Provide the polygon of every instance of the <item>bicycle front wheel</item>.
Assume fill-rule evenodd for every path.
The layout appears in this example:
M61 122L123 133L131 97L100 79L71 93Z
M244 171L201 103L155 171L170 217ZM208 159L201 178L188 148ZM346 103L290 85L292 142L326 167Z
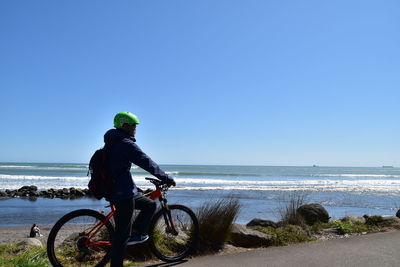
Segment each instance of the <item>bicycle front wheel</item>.
M69 213L65 215L54 225L49 234L47 242L47 254L52 265L57 267L66 266L103 266L110 260L111 244L111 239L113 232L113 227L109 221L104 226L105 216L96 211L87 209L81 209Z
M149 246L154 255L160 259L167 262L172 262L179 261L188 256L194 249L198 239L199 231L199 227L197 219L193 211L186 207L181 205L169 205L169 209L161 209L155 214L149 228Z

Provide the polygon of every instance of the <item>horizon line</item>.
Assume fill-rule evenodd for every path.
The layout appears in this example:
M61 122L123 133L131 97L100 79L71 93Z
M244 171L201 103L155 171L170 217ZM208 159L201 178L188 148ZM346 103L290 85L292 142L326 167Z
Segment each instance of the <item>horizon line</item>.
M368 166L357 166L347 165L343 166L337 165L319 165L315 164L303 165L280 165L246 164L188 164L168 163L161 163L157 165L166 166L194 166L226 166L249 167L301 167L330 168L328 167L335 168L345 167L354 168L398 168L393 165L384 165L376 166L378 165ZM5 162L1 161L0 164L70 164L87 165L90 163L67 162L27 162L29 161L17 162L13 161ZM131 163L134 165L136 164Z

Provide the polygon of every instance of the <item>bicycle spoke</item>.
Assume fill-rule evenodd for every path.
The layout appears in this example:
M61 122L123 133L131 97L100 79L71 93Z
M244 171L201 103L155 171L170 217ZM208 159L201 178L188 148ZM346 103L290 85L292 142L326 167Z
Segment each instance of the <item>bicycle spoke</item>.
M92 266L104 261L110 250L111 246L110 240L111 236L109 229L105 226L101 227L98 232L92 230L99 225L99 218L90 214L78 214L61 222L60 225L55 226L58 230L51 237L51 250L50 256L54 256L55 266Z
M198 226L195 216L187 211L187 208L179 208L184 206L172 205L170 208L170 216L161 214L159 213L154 222L154 226L151 232L151 246L155 255L161 259L167 261L176 261L181 259L187 255L193 247L194 244L197 238Z

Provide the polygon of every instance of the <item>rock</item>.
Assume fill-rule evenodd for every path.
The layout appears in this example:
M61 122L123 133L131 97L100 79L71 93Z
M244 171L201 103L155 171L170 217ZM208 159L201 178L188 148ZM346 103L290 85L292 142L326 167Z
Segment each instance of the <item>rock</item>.
M362 216L366 219L366 223L372 225L389 225L393 223L400 223L400 218L397 217L392 215L366 215Z
M259 218L254 218L256 219L252 219L246 226L256 226L269 227L278 228L277 223L274 222L270 220L266 220Z
M56 190L52 188L51 188L47 190L48 195L47 193L46 197L53 198L54 198L56 194Z
M0 191L0 197L6 197L7 195L7 193L2 191Z
M84 189L83 191L87 197L93 197L92 193L91 192L89 189Z
M382 218L382 222L387 223L398 223L400 222L400 218L397 217L392 215L382 215L381 218Z
M61 197L63 193L64 192L60 189L59 189L55 192L55 196L57 197Z
M76 197L84 197L85 195L85 193L80 189L76 189L75 194Z
M39 197L40 195L40 193L36 191L30 191L29 194L30 197Z
M52 192L48 191L40 191L40 195L43 197L47 198L51 198L53 196Z
M396 213L396 217L399 217L400 219L400 208Z
M25 191L29 191L30 187L28 186L24 186L20 188L16 191L20 192Z
M271 245L271 237L263 233L250 229L243 225L235 224L233 224L232 227L230 235L230 243L235 246L242 247L250 248L253 247L263 247Z
M29 191L37 191L38 187L37 189L37 186L32 185L30 186L29 187Z
M297 209L297 213L304 218L305 222L309 225L312 225L317 222L321 222L325 223L329 222L329 215L325 208L322 205L314 203L312 204L306 204L301 206Z
M62 190L62 194L65 195L69 195L70 193L69 189L67 188L63 188Z
M351 216L346 216L340 220L344 222L351 221L351 222L364 223L362 224L366 223L366 219L364 217L360 216L350 215Z
M27 238L17 244L19 245L28 246L32 246L43 247L43 245L40 240L39 240L35 238Z
M8 190L9 191L8 196L11 197L15 197L17 193L17 190ZM7 192L7 190L5 191Z
M338 228L326 228L328 229L323 229L322 232L326 234L339 234L339 232Z
M20 191L16 193L15 196L18 197L28 197L29 195L30 194L26 191Z

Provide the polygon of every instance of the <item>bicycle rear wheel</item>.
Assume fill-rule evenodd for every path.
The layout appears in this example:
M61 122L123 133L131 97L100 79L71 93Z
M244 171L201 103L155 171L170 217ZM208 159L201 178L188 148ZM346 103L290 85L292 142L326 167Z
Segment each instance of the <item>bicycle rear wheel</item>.
M111 244L111 238L114 230L110 222L102 226L96 234L89 239L89 232L101 222L105 221L105 217L96 211L87 209L82 209L68 213L58 220L51 230L47 242L47 251L48 257L52 265L57 267L66 266L103 266L110 260Z
M198 239L199 231L199 227L197 219L193 211L186 207L181 205L169 205L169 210L163 209L160 210L155 214L149 227L149 246L154 255L160 259L167 262L174 262L179 261L188 256L194 249Z

